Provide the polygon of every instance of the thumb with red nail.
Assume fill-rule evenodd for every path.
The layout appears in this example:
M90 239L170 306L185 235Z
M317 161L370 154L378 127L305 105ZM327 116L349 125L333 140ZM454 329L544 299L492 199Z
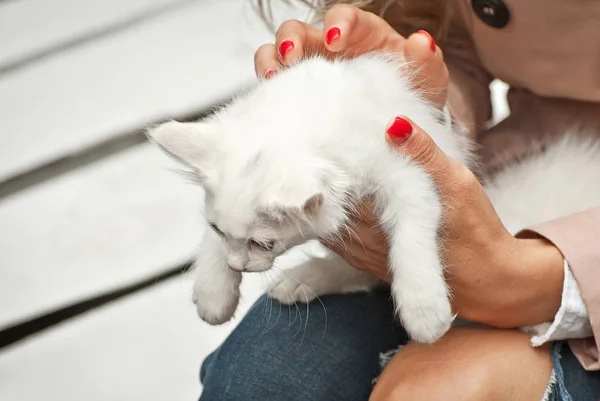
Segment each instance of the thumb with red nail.
M444 186L450 184L448 174L455 175L452 180L458 181L464 179L479 185L475 176L468 167L452 159L443 152L437 145L430 136L411 120L406 117L398 116L393 119L388 125L386 131L388 142L393 146L398 148L415 162L423 167L431 175L438 186Z

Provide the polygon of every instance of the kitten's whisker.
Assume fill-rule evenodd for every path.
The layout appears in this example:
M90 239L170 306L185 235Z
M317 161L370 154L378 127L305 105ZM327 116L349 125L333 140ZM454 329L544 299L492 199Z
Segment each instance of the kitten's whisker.
M267 330L264 330L267 328L270 321L271 314L272 310L273 300L271 297L268 297L269 301L269 309L267 321L265 324L265 329L264 328L260 335L262 336L266 331Z
M302 325L302 317L301 312L296 302L291 295L284 286L284 289L289 298L293 300L295 308L296 308L296 315L294 318L294 320L289 323L288 327L291 327L298 317L300 317L300 325ZM274 263L273 264L273 268L279 271L283 276L288 277L284 270L280 268ZM290 315L291 313L291 306L290 308Z
M299 316L300 320L298 331L297 330L294 334L295 337L298 334L303 326L303 322L302 313L296 301L292 295L284 288L284 289L288 295L293 301L297 311L297 315ZM296 279L287 274L284 270L273 264L273 268L277 269L281 274L287 278L291 278L295 280ZM296 319L296 317L293 322L290 325L294 323Z
M279 303L279 313L277 318L273 325L269 328L261 333L261 335L268 333L268 332L276 326L281 316L281 307L282 307L281 303L277 302ZM267 297L271 299L271 306L273 302L273 299L267 295ZM267 271L264 272L268 274L271 273L271 272L267 270ZM267 323L267 328L268 326L268 321ZM264 277L263 275L262 277Z
M319 302L324 310L325 318L325 322L323 334L324 337L328 322L328 315L327 310L323 302L319 296L307 285L295 277L291 275L285 275L298 283L303 292L305 296L307 307L307 318L305 324L305 333L307 328L308 323L309 305L308 297L306 293L305 288L309 290L315 297ZM274 265L273 266L283 273L282 269Z
M266 319L267 315L267 306L270 301L270 300L266 299L264 305L263 304L262 317L263 322ZM268 296L267 294L267 298L270 298Z
M288 291L284 286L283 288L284 290L288 296L289 299L292 299L296 308L296 315L294 318L294 320L290 322L291 318L291 305L288 304L288 328L292 326L292 325L298 317L300 311L296 302ZM281 269L274 265L273 266L274 268L280 270L278 271L282 271ZM281 302L279 302L281 308ZM300 313L300 317L301 319L301 315Z

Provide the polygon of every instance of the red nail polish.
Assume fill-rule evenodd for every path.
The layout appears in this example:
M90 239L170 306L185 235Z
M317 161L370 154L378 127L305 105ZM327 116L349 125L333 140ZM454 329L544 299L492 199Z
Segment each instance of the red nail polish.
M430 42L430 47L433 52L435 52L436 48L436 43L434 39L431 35L431 34L424 30L419 30L418 33L425 35L429 38Z
M326 34L326 40L327 44L331 44L332 42L336 40L341 36L341 32L339 28L335 27L333 27L328 30Z
M412 133L413 129L411 124L405 119L400 117L396 117L391 125L387 128L387 133L396 144L401 144L408 140Z
M265 78L268 79L272 78L273 76L277 74L277 71L273 69L270 70L269 69L265 75Z
M281 43L279 47L279 52L281 56L281 57L285 57L288 52L294 48L294 43L290 40L286 40Z

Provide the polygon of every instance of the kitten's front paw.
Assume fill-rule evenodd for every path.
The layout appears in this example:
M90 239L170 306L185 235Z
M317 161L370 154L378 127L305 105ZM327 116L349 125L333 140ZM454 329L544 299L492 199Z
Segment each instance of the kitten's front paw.
M198 282L194 285L193 298L193 302L195 303L198 315L201 319L211 325L217 325L225 323L233 317L238 305L240 296L239 287L233 288L213 288Z
M411 299L407 297L406 288L402 297L403 301L399 306L401 319L403 327L414 341L422 343L432 343L436 341L446 333L450 328L456 316L452 314L451 305L449 300L445 292L436 294L419 294L419 296Z

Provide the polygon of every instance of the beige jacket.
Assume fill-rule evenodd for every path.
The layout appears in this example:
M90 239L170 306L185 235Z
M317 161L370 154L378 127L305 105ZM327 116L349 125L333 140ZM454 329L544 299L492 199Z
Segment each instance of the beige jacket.
M449 107L456 118L469 125L482 146L482 155L487 166L492 170L512 159L517 159L552 136L563 134L568 126L592 127L600 134L600 0L446 0L452 5L453 17L447 33L448 37L441 46L450 70ZM570 346L586 370L600 370L600 206L581 213L545 223L525 230L546 237L558 247L566 258L580 288L592 325L594 337L582 340L570 340ZM511 115L493 128L487 130L485 125L491 114L489 84L494 77L510 84L508 99ZM386 20L400 32L406 36L406 21L398 10L390 8L385 15Z

